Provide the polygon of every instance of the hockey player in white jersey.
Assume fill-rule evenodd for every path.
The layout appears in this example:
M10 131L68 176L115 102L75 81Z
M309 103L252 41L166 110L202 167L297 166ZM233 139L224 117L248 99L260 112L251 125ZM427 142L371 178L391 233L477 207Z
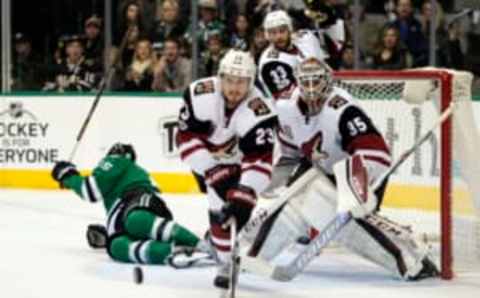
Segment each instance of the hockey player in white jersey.
M315 57L321 60L327 59L330 56L321 36L325 33L308 30L300 30L294 33L293 28L292 20L286 12L281 10L277 10L267 14L263 24L266 33L266 37L270 44L264 51L261 56L259 62L259 79L262 84L264 89L276 100L281 99L288 99L296 85L296 81L294 75L294 69L299 62L306 57ZM341 49L345 36L343 23L341 22L332 26L325 34L331 35L330 39L338 50Z
M277 101L277 110L283 139L304 156L303 163L300 167L301 171L313 165L326 175L319 173L318 182L314 188L323 191L336 185L333 169L334 164L348 157L361 156L368 174L368 180L370 185L389 167L391 160L390 153L385 141L367 114L346 90L332 86L332 71L327 64L315 58L309 58L298 65L295 74L299 84L293 91L290 100ZM428 249L415 241L409 230L375 213L350 222L340 233L337 239L345 247L383 267L396 275L408 280L415 280L438 275L438 270L428 256ZM250 255L270 260L282 251L278 247L278 233L286 234L289 226L305 226L297 229L305 234L312 233L312 223L314 229L313 233L319 233L336 214L336 197L323 196L319 191L305 189L301 204L295 201L297 197L291 200L294 207L288 206L270 223L268 229L259 233L254 241ZM375 192L376 212L380 208L386 184L386 180ZM303 222L293 218L303 217ZM294 176L302 175L298 171Z
M210 236L222 264L214 281L215 286L228 289L229 277L230 230L223 225L231 217L235 217L238 230L247 222L256 203L257 195L270 183L274 134L278 121L272 106L254 86L256 68L252 57L248 53L234 50L230 50L220 62L218 77L211 77L195 81L188 87L183 96L184 103L179 116L179 129L176 138L182 160L188 163L194 173L204 181L209 202Z

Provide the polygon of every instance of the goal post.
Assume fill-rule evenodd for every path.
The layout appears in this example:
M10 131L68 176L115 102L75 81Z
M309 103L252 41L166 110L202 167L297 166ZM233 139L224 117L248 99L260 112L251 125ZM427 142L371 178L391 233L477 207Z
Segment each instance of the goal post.
M480 225L478 220L480 213L480 164L475 152L480 146L479 134L474 121L474 107L471 101L471 85L473 76L469 72L430 68L403 71L343 71L335 73L335 81L337 85L349 91L369 113L389 143L394 157L421 135L422 129L427 129L434 120L454 102L455 106L453 115L444 121L429 144L418 150L404 168L392 175L386 194L385 214L409 226L438 247L438 261L443 279L451 279L456 271L480 263ZM424 170L427 164L430 171ZM394 202L389 206L388 201Z

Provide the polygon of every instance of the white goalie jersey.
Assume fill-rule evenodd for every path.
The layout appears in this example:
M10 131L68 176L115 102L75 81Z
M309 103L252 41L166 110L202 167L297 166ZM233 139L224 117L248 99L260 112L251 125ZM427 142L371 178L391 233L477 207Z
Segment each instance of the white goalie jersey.
M318 114L312 115L306 112L308 108L300 98L299 88L295 88L290 100L281 100L276 102L280 128L279 138L282 143L297 151L323 171L318 171L316 166L305 172L283 192L289 201L280 208L259 213L264 217L271 214L261 226L245 237L246 241L251 244L247 253L252 266L252 271L269 266L275 266L277 258L288 256L289 249L298 245L300 239L314 240L319 233L324 233L339 211L341 202L345 202L344 192L339 193L339 185L345 185L336 164L350 156L362 156L367 178L370 185L389 168L391 161L390 152L382 136L366 113L349 93L342 89L334 87ZM378 200L372 210L346 224L335 237L339 244L406 280L415 280L436 276L438 272L435 265L429 258L428 248L415 240L411 231L387 218L381 216L376 213L381 204L386 184L386 180L377 190L373 190ZM263 260L262 267L257 267L257 259ZM310 252L310 246L300 252Z
M298 88L295 89L290 100L277 101L280 126L279 139L283 146L290 148L290 152L300 151L301 154L322 168L326 174L333 175L333 165L337 162L344 159L353 154L359 154L363 156L368 168L370 183L381 173L390 166L391 158L389 150L384 139L366 113L347 91L334 87L332 92L325 102L321 112L313 116L306 116L306 106L299 100L300 92Z
M303 58L310 57L316 57L324 61L328 56L327 52L322 49L320 41L311 31L305 30L301 30L292 35L292 45L288 51L278 51L272 44L263 52L260 58L258 75L264 89L268 91L275 100L280 99L285 99L290 97L296 85L296 81L294 75L294 70L297 65Z

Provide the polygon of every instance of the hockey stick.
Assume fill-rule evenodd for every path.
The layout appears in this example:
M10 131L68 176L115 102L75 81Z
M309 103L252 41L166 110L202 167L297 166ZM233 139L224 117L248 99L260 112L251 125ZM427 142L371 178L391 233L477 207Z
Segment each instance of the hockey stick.
M311 168L306 172L289 187L285 191L281 197L277 199L271 204L268 207L268 209L263 208L257 211L255 214L242 229L242 236L251 232L262 225L266 221L281 208L287 204L289 200L299 193L303 191L305 186L310 182L317 177L318 173L316 168Z
M237 233L237 224L235 218L231 219L230 227L231 239L230 238L231 244L231 260L230 277L229 298L235 298L236 288L237 283L238 279L239 265L238 246Z
M321 233L316 236L303 251L288 264L285 266L280 265L275 267L274 268L270 276L275 280L282 281L289 281L291 280L306 268L307 265L326 247L353 218L351 212L347 211L342 213L337 214L333 220L331 220Z
M128 38L131 29L129 28L125 34L121 42L119 50L115 56L110 66L103 77L100 83L99 89L96 94L94 100L84 121L76 137L76 141L68 159L71 162L73 159L79 146L87 127L97 107L101 97L105 90L107 85L110 81L116 70L116 66L118 63L126 45Z
M255 271L263 275L267 275L276 280L283 281L288 281L292 279L302 271L335 237L350 221L353 217L350 211L337 214L337 215L317 236L313 238L309 245L296 257L287 265L272 266L265 261L257 258L248 257L242 258L242 263L246 265L251 271ZM372 186L374 192L401 164L427 140L433 135L435 129L451 115L454 109L453 101L448 108L444 111L438 119L426 133L420 138L407 150L401 155L399 159L374 182Z

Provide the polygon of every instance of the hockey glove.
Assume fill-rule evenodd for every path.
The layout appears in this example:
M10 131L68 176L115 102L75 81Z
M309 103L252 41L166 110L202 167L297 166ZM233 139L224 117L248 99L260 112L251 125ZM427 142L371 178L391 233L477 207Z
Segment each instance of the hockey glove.
M66 161L60 161L55 164L51 174L53 179L58 182L59 182L61 187L63 187L63 181L67 178L75 175L79 175L79 173L74 164L70 162Z
M231 185L237 185L240 177L241 169L239 165L233 164L219 164L205 172L205 183L214 189L219 197L225 200L227 195L227 191L233 186Z
M254 190L246 186L239 185L238 187L231 188L227 193L227 202L222 209L222 220L224 224L232 217L234 217L237 223L237 227L239 230L247 223L256 204L256 195Z
M106 228L102 225L96 224L89 224L87 228L87 241L90 247L95 249L102 248L106 248L107 244L107 232Z

